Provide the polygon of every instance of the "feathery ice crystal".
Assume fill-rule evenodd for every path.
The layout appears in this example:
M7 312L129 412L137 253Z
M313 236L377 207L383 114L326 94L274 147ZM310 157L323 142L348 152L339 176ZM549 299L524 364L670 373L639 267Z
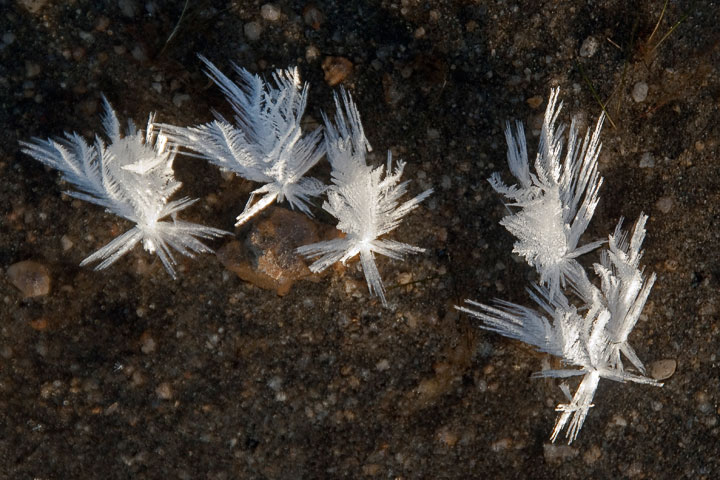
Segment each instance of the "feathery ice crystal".
M568 385L560 386L571 403L558 405L556 409L560 413L550 439L555 440L572 416L567 433L570 444L576 438L590 407L600 378L623 382L629 381L659 386L663 385L652 379L624 371L619 359L621 351L644 373L641 362L626 341L642 310L654 280L654 274L647 282L642 276L642 270L638 266L646 216L641 215L636 224L630 246L626 243L620 225L610 237L610 250L603 253L601 263L594 266L602 281L602 288L598 289L587 282L594 291L586 297L588 301L579 309L570 303L563 292L552 295L547 287L535 286L536 292L530 291L531 298L542 308L542 313L513 303L497 300L497 306L490 306L467 300L468 305L475 308L457 307L481 320L483 328L534 346L540 351L559 357L566 364L580 369L544 370L533 375L537 377L557 377L584 376L574 396L570 398Z
M316 179L302 176L323 157L321 128L303 136L300 122L306 106L308 85L301 83L297 68L276 71L272 76L278 88L273 88L259 77L236 65L234 67L242 82L242 87L233 82L208 60L200 55L207 68L207 74L221 89L235 112L236 127L215 111L216 120L207 124L188 128L162 124L163 129L171 141L194 151L199 156L248 180L266 184L252 192L243 212L238 216L236 226L241 225L275 201L286 199L291 206L311 215L307 204L309 197L320 195L326 187Z
M578 137L578 130L574 119L571 124L565 160L561 160L564 125L556 126L556 121L562 107L557 101L559 93L557 88L551 92L542 127L539 148L535 162L535 173L530 173L526 141L522 124L517 121L515 134L508 122L505 133L508 149L509 168L520 184L508 186L501 181L499 173L493 174L489 180L494 189L510 200L509 205L520 209L504 218L500 223L517 238L513 251L522 256L538 271L541 283L548 286L551 296L557 295L569 275L586 275L575 258L600 246L602 242L596 241L578 248L580 237L591 220L598 202L598 191L602 182L597 171L597 160L600 150L599 135L605 115L600 116L592 136L588 131L581 146Z
M562 126L554 126L560 107L556 107L558 92L556 88L551 94L545 117L534 174L529 173L525 138L520 124L514 137L508 125L506 132L509 148L508 159L511 170L521 185L504 186L496 173L490 180L496 190L512 200L519 211L503 219L500 223L518 237L513 251L524 256L539 273L541 284L528 292L541 311L500 300L493 306L467 300L468 307L455 307L481 320L481 328L533 345L540 351L559 357L568 368L547 370L534 374L535 377L557 377L584 376L573 397L566 383L560 386L569 403L556 406L559 415L551 436L552 442L567 425L566 435L571 443L575 440L585 420L601 378L622 382L632 382L661 386L659 382L647 377L642 363L628 342L628 337L638 320L655 280L655 275L646 278L640 265L647 216L643 214L637 219L629 243L620 221L600 255L600 263L594 263L594 270L600 281L600 287L595 286L575 258L605 242L594 242L578 248L578 240L590 221L598 202L597 193L601 183L597 170L601 117L592 136L587 133L580 149L575 124L571 125L565 162L560 163ZM622 353L642 375L626 372L621 361ZM568 300L566 290L579 302L577 307Z
M74 185L77 190L65 192L70 196L102 206L108 211L136 223L135 227L116 238L83 261L82 266L102 259L95 270L107 268L141 241L147 252L157 253L169 274L175 279L175 261L170 248L192 258L194 252L213 252L197 238L211 239L228 233L221 230L178 220L176 214L196 201L186 197L168 202L169 198L182 186L175 178L172 165L177 149L168 149L166 136L153 130L153 114L149 117L147 130L143 133L130 120L126 135L122 135L119 121L109 102L103 97L105 111L103 126L110 143L106 145L100 137L91 145L76 133L66 134L64 139L33 139L29 142L21 142L24 153L61 172L64 180ZM172 222L160 220L171 215Z
M324 116L326 127L326 150L332 169L332 183L327 192L328 199L323 205L324 209L338 219L337 228L346 233L345 237L303 246L296 250L301 254L312 258L319 257L309 268L314 272L319 272L338 261L343 263L359 254L370 293L379 296L383 305L387 305L381 278L374 260L375 252L396 259L402 259L405 254L423 252L424 249L392 240L379 238L395 229L400 223L402 218L432 193L432 188L401 204L398 200L406 193L408 181L400 182L405 163L400 161L393 171L391 155L388 151L387 165L374 168L366 164L366 154L370 149L370 145L366 139L357 109L347 92L342 91L341 98L335 94L336 111L336 127Z

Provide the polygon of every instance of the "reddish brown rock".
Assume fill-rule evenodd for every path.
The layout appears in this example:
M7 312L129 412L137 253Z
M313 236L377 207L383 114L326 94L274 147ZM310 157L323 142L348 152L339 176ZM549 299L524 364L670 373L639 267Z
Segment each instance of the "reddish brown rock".
M12 265L7 269L7 276L11 283L22 292L24 298L34 297L47 295L50 290L50 275L46 266L37 262L28 260L19 262Z
M330 56L325 58L322 64L322 68L324 72L324 78L327 84L332 87L337 85L344 81L353 71L353 65L351 61L343 57L334 57Z
M318 281L320 274L312 274L303 258L294 252L297 247L321 241L320 231L326 230L303 214L277 207L272 207L269 216L253 226L246 238L245 242L235 241L230 242L217 251L217 257L227 269L237 274L240 278L261 288L276 291L278 295L282 296L288 293L296 280L303 279Z

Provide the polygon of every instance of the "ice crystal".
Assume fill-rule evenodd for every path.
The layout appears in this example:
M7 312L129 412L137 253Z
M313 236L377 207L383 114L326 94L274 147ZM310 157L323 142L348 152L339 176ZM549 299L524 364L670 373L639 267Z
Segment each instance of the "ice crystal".
M601 278L601 288L599 293L596 288L592 295L600 304L610 312L610 320L607 328L609 339L607 357L613 367L623 371L620 352L641 372L645 372L644 366L628 342L628 337L639 318L656 278L654 273L647 278L643 275L643 269L638 266L642 255L641 247L645 236L645 226L648 216L641 214L636 222L629 243L626 234L621 230L623 219L619 222L613 234L609 236L608 249L602 251L601 262L594 265L595 272Z
M517 121L515 133L508 122L505 132L508 149L508 166L520 184L508 186L501 181L499 173L493 174L489 180L494 189L505 196L515 211L501 220L501 224L517 238L513 251L525 258L530 265L535 267L540 277L540 283L547 285L552 296L558 293L570 275L585 275L575 258L598 247L602 242L597 241L578 247L580 237L589 224L598 202L598 191L602 183L597 171L597 161L601 146L599 136L604 116L600 116L592 136L587 132L581 145L575 120L571 122L564 161L562 157L564 125L555 125L563 103L558 103L559 88L551 92L541 131L539 147L534 164L534 173L530 172L526 140L522 124Z
M321 128L303 136L300 123L306 106L308 85L301 83L297 68L276 71L273 75L276 88L237 65L233 65L241 81L241 85L235 83L204 57L200 56L207 68L207 74L220 88L235 112L235 126L215 111L216 120L196 127L180 127L163 124L163 128L172 141L193 151L199 156L248 180L265 184L253 191L243 211L237 218L236 226L241 225L272 203L286 199L291 206L309 215L308 201L310 197L320 195L325 187L319 180L304 176L324 154Z
M400 242L380 237L394 230L400 223L402 218L432 193L432 188L400 204L400 199L407 191L408 181L400 182L405 163L400 160L393 170L390 151L388 155L386 167L380 166L374 168L366 164L366 155L371 147L365 136L358 111L348 94L344 91L335 97L337 112L334 126L326 116L326 149L332 168L332 183L327 192L327 200L322 207L338 220L337 228L345 233L345 237L303 246L297 249L300 254L313 258L319 257L309 268L314 272L318 272L339 261L344 263L358 254L370 293L379 296L383 305L387 305L383 284L374 259L376 253L400 260L407 254L423 252L424 249Z
M492 186L512 202L508 205L515 211L499 222L518 238L513 251L523 256L538 271L540 284L528 292L541 311L498 299L494 306L466 300L468 307L455 307L479 319L483 328L532 345L540 351L558 357L567 368L551 369L536 373L535 377L583 377L573 396L565 383L560 386L569 401L555 407L559 414L551 436L552 442L567 427L566 435L571 443L576 439L590 408L600 379L656 385L663 385L647 377L642 363L628 341L628 337L638 320L655 280L654 274L646 278L640 265L647 216L640 214L629 241L623 231L621 219L593 267L601 285L594 285L576 258L600 246L605 242L597 241L578 247L580 237L589 224L598 203L598 191L602 182L597 170L597 160L600 149L599 133L604 119L601 114L592 136L588 130L581 144L575 122L571 123L565 158L561 160L564 127L555 124L562 105L558 103L558 90L554 89L550 96L541 132L539 150L531 173L522 125L518 123L514 134L508 124L506 131L509 168L520 184L506 187L496 172L490 179ZM622 365L622 353L641 374L626 372Z
M559 357L565 365L579 368L547 370L536 373L535 377L557 377L584 376L575 394L567 404L560 404L556 409L560 413L551 437L553 442L569 422L567 434L570 443L576 438L590 407L600 378L623 382L627 381L661 386L662 384L644 376L625 372L619 359L621 351L644 374L643 365L627 342L627 337L636 323L655 279L653 274L648 281L643 278L639 262L642 254L640 248L645 233L644 226L648 216L641 215L636 224L629 245L621 228L622 220L618 225L614 234L609 236L609 249L603 253L601 263L595 265L595 270L601 279L601 289L589 284L591 290L582 292L583 306L579 309L571 304L563 292L551 293L548 287L538 286L529 294L543 312L497 299L495 307L467 300L469 307L456 307L482 321L481 327L535 346L538 350ZM569 388L564 384L561 389L569 396Z
M96 270L108 267L140 242L148 252L157 254L168 272L175 278L175 261L171 249L191 257L195 251L199 253L213 251L197 239L209 239L226 234L221 230L177 219L176 214L196 201L186 197L171 201L167 201L182 185L174 179L173 164L177 149L168 148L167 138L153 128L154 115L150 115L146 131L138 130L130 120L125 136L121 131L119 121L109 102L103 97L105 112L102 123L109 141L107 145L98 135L92 145L75 133L66 133L63 139L33 139L29 142L21 142L24 152L41 162L61 172L64 180L75 186L76 190L65 192L70 196L102 206L108 211L136 223L135 227L119 236L84 260L82 266L99 260ZM172 221L160 221L170 215Z

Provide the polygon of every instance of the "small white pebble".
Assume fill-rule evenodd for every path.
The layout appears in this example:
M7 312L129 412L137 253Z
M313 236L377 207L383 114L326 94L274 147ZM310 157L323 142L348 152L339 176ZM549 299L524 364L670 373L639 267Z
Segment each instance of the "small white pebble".
M647 152L643 153L640 160L639 165L640 168L653 168L655 165L655 163L653 155L651 152Z
M133 18L137 13L139 9L138 5L132 0L119 0L118 5L123 15L129 18Z
M656 207L663 213L666 214L670 212L673 206L673 201L672 197L666 197L668 196L660 198L656 203Z
M599 47L599 42L594 36L588 36L583 42L580 49L580 56L588 58L595 55Z
M268 21L274 22L280 19L281 11L277 6L270 4L264 4L261 8L261 14L262 18Z
M317 61L321 54L319 50L316 46L312 45L311 45L306 48L305 56L306 60L306 61L311 62Z
M175 106L180 107L182 106L182 104L190 100L190 95L186 94L175 94L173 98L173 102Z
M61 245L64 252L66 252L72 248L74 244L72 240L67 235L63 235L60 239Z
M252 21L245 24L243 28L246 38L250 41L255 41L259 39L262 32L262 28L260 24L256 21Z
M155 392L158 398L162 400L171 400L173 397L173 391L171 385L167 382L163 382L156 388Z
M648 91L648 87L647 83L643 82L639 82L634 85L632 93L632 97L635 102L639 103L644 101L647 97Z
M379 371L384 371L390 368L390 367L389 363L387 359L384 359L379 361L376 365L376 369Z

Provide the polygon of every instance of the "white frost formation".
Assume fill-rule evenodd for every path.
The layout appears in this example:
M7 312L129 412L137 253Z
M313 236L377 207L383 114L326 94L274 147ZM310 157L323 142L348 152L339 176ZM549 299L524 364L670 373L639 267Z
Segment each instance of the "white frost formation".
M597 171L597 161L601 146L599 136L605 115L600 116L592 136L587 131L581 146L575 119L571 123L565 158L562 159L564 125L556 126L556 121L562 107L562 102L558 103L559 88L551 92L541 132L539 148L534 165L535 174L530 172L526 141L522 123L517 122L514 135L509 122L505 134L508 145L508 158L509 168L520 184L508 186L503 183L498 172L493 174L489 180L494 189L510 200L509 206L520 209L504 218L499 222L517 238L513 251L525 258L530 265L535 267L540 277L540 283L548 286L551 296L560 292L569 276L586 275L575 258L602 245L600 240L578 247L580 237L587 227L593 215L599 199L597 193L603 181Z
M319 196L326 187L316 179L304 176L320 159L324 153L321 128L303 136L300 123L306 106L308 85L301 83L297 68L277 71L272 75L277 88L273 88L259 77L236 65L234 69L240 77L242 85L235 84L207 59L199 56L207 67L207 74L221 89L235 112L235 126L215 111L216 121L194 127L180 127L162 124L162 127L172 142L192 150L200 157L224 169L231 171L244 178L265 185L253 191L243 211L237 218L236 227L241 225L275 201L287 200L292 207L311 215L307 203L310 197Z
M560 163L562 127L554 127L560 107L556 107L558 92L556 88L551 95L546 112L534 174L529 172L525 139L520 123L514 137L509 127L506 131L509 166L521 185L505 186L496 174L489 180L495 189L513 201L510 205L521 209L501 220L501 224L518 237L513 250L524 257L539 272L541 284L528 292L541 311L500 300L493 306L467 300L468 307L455 307L483 321L480 327L532 345L540 351L557 357L568 367L537 372L534 377L556 377L584 376L573 397L567 384L560 385L569 402L556 406L559 415L551 436L553 442L565 427L569 443L576 439L590 408L600 379L648 384L658 386L663 384L645 376L644 366L628 342L628 337L640 316L656 277L645 277L640 262L647 218L643 213L639 216L629 240L622 228L622 218L594 266L601 287L595 286L575 258L605 242L594 242L578 248L579 238L586 228L598 203L598 190L602 181L597 174L601 117L592 136L588 132L580 149L575 126L571 125L565 162ZM625 372L620 355L627 358L640 374ZM578 307L568 300L568 294L579 302Z
M358 111L348 94L344 90L339 97L336 93L335 100L337 111L334 125L325 117L327 154L332 167L332 183L327 192L328 199L322 207L338 220L337 228L345 233L345 237L303 246L297 249L298 253L311 258L319 258L309 268L314 272L318 272L339 261L344 263L359 254L370 293L379 296L383 304L387 305L383 284L374 259L375 252L396 259L402 259L406 254L423 252L424 249L393 240L379 238L397 228L405 215L415 208L432 193L430 189L403 203L399 200L407 191L408 181L400 182L405 163L400 160L393 171L391 155L388 151L387 165L374 168L366 164L366 154L371 148L365 136Z
M147 131L138 130L130 120L126 136L121 133L119 121L109 102L103 97L105 112L103 126L110 143L106 145L100 137L91 145L76 133L66 133L64 139L33 139L29 142L21 142L24 153L61 172L64 180L74 185L77 190L65 192L70 196L102 206L108 211L136 223L135 227L116 238L83 261L82 266L101 260L95 270L107 268L141 241L148 252L157 254L170 275L175 278L175 261L171 249L190 257L196 252L204 253L213 251L197 239L211 239L228 233L221 230L176 219L176 214L197 201L186 197L168 202L170 198L182 185L174 179L173 164L177 149L167 149L167 138L153 129L153 115L149 116ZM169 215L173 221L160 221Z

